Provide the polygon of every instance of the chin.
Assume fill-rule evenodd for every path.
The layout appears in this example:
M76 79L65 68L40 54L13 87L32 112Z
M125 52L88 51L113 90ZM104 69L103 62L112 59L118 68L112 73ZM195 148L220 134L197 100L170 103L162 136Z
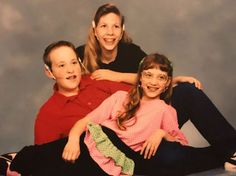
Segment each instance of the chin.
M159 94L157 95L147 95L146 97L149 99L155 99L160 97Z
M115 47L106 47L105 49L108 51L113 51Z

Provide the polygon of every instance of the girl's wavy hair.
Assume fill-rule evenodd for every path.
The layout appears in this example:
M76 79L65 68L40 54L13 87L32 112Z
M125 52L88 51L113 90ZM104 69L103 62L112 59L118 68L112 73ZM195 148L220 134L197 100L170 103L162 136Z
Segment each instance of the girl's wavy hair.
M101 59L101 49L99 44L95 36L94 29L95 25L96 27L101 17L110 13L113 13L117 15L121 18L121 24L123 31L121 42L130 43L132 42L132 40L128 35L124 29L124 24L125 20L124 16L120 13L119 9L113 4L108 3L103 5L98 8L96 13L95 14L92 24L94 24L90 27L89 32L87 42L85 46L84 56L83 63L87 69L88 71L88 73L90 73L98 69L99 69L99 67L98 63Z
M165 56L161 54L156 53L148 55L142 59L139 65L139 69L138 70L136 83L134 87L132 88L128 94L128 99L126 103L124 105L124 112L120 113L118 116L117 120L117 124L120 129L124 130L126 129L125 122L131 118L135 118L134 124L137 120L135 114L139 108L141 99L143 95L143 91L140 85L141 84L140 80L142 75L142 72L145 70L156 68L167 73L168 77L168 81L170 81L170 83L165 91L160 95L160 99L164 100L167 104L170 104L170 101L172 93L172 85L173 69L171 61Z

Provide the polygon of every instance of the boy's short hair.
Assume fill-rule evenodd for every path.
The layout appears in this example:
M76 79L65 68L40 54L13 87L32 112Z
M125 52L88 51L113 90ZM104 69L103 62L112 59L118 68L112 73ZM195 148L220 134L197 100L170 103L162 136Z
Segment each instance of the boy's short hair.
M60 40L61 41L57 41L52 43L48 45L44 51L43 58L44 63L48 66L51 71L51 68L52 64L50 59L49 56L52 50L53 51L55 49L60 48L58 47L66 46L72 49L75 53L77 57L77 58L79 61L80 62L78 55L76 51L76 49L74 45L73 43L72 45L72 43L68 41Z

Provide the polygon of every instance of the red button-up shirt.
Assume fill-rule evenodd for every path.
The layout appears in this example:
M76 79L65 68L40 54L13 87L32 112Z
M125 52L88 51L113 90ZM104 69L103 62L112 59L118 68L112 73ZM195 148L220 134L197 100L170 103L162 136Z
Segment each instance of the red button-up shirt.
M74 123L85 116L94 109L105 99L112 94L118 90L128 90L131 86L126 84L121 83L108 81L104 80L100 81L93 80L88 76L83 76L79 86L79 91L77 95L73 96L67 97L61 94L57 90L56 84L54 88L54 93L46 102L40 109L35 122L34 136L34 140L35 144L41 144L53 141L63 137L67 136L70 130Z

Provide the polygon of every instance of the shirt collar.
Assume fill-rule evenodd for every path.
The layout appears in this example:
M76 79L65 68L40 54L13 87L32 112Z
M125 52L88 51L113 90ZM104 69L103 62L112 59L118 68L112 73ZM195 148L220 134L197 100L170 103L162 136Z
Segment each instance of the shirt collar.
M83 75L81 79L79 87L81 91L82 90L89 86L90 85L95 83L97 81L92 79L91 80L91 75L89 74L87 75Z
M54 84L53 88L54 92L54 95L53 95L56 100L57 104L61 107L62 107L67 103L71 101L71 102L76 100L78 98L79 94L79 92L84 90L87 87L95 82L96 81L90 78L91 75L83 75L81 78L81 80L79 86L79 90L77 95L70 96L68 97L58 92L58 88L57 84Z
M68 97L58 92L58 89L57 84L54 84L54 88L53 86L54 91L54 95L53 95L56 100L56 103L60 106L58 107L62 107L67 103L71 101L74 101L78 96L79 92L79 90L77 95L70 96Z

